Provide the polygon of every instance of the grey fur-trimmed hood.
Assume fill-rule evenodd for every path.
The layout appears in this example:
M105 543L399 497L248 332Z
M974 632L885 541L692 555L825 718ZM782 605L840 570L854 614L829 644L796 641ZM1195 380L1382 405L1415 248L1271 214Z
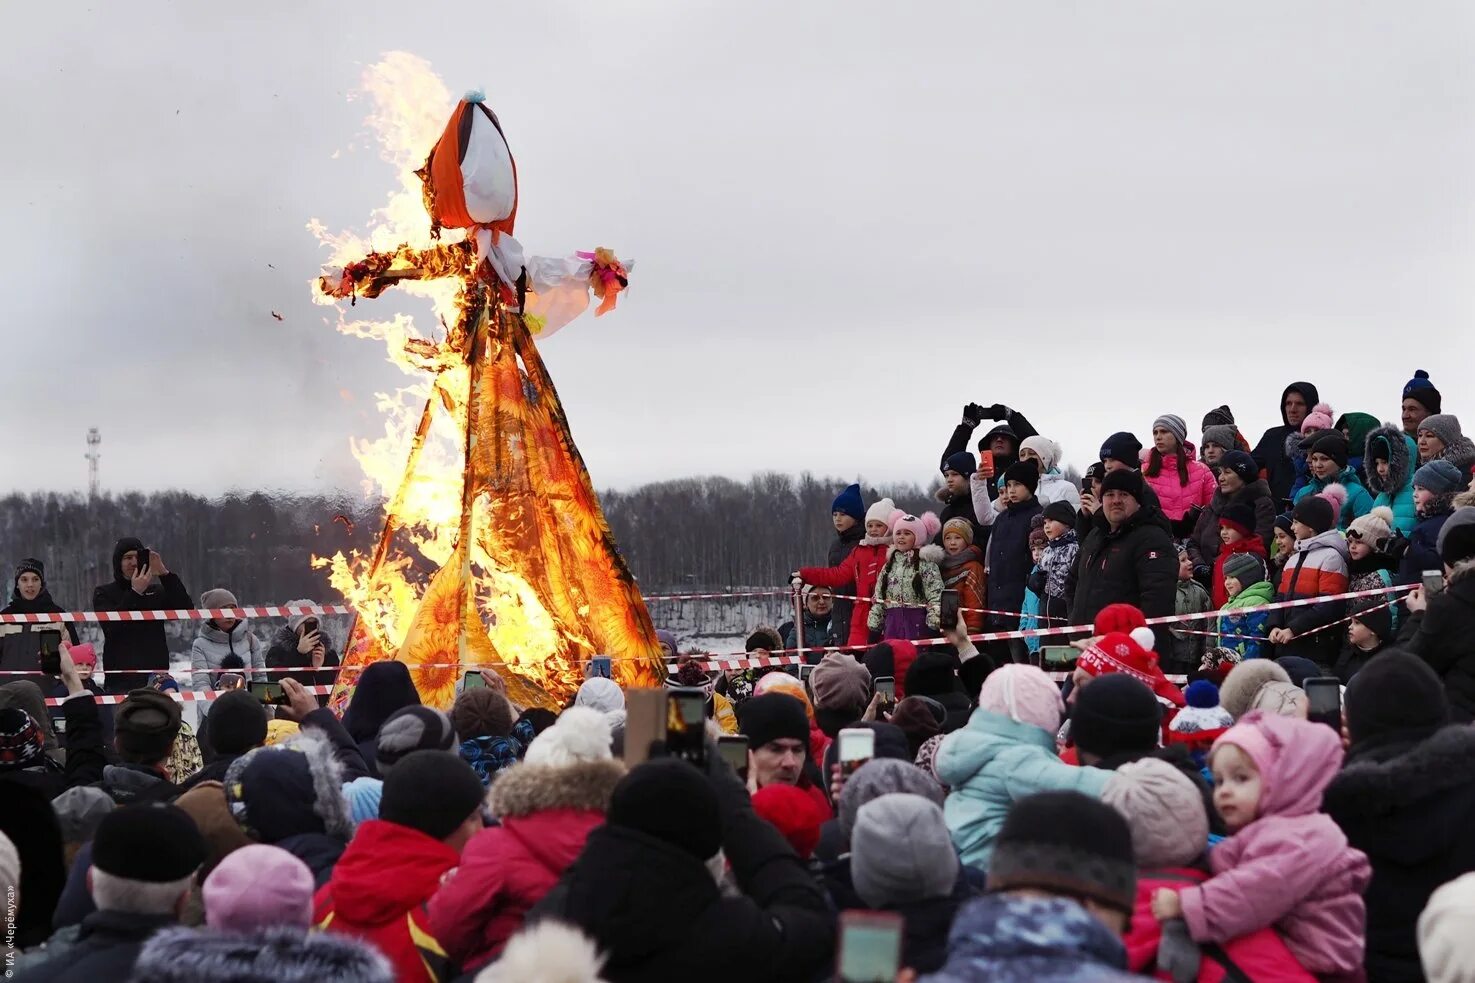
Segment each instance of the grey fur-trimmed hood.
M1363 458L1366 487L1375 494L1387 493L1392 494L1402 490L1412 479L1413 468L1409 440L1400 427L1391 423L1385 423L1368 434L1363 449ZM1377 473L1376 467L1372 465L1374 442L1380 439L1385 440L1389 448L1389 478L1385 483Z
M307 983L389 983L395 978L389 962L369 944L345 936L278 927L240 935L206 928L169 927L158 932L145 943L130 978L138 983L194 983L201 980Z
M290 811L299 820L309 812L320 820L326 834L348 841L356 828L343 793L343 767L331 742L317 732L307 729L277 744L254 748L231 763L223 781L226 799L232 815L246 833L261 842L276 842L286 836L315 831L310 829L275 830L272 836L269 827L282 825ZM253 790L248 793L244 779L246 771L257 764L279 764L286 768L300 767L300 763L305 763L312 787L313 802L306 805L291 802L289 796L290 782L274 782L269 779L259 785L253 776ZM246 801L260 795L261 801ZM294 758L278 758L282 755L294 755Z
M615 786L626 773L625 765L616 759L580 762L566 765L518 764L498 776L490 791L489 806L491 813L500 818L528 816L538 812L559 808L606 812Z
M1323 810L1342 816L1375 819L1399 808L1408 807L1453 788L1475 783L1475 728L1457 724L1444 727L1405 752L1385 760L1370 758L1354 759L1335 776L1324 795Z

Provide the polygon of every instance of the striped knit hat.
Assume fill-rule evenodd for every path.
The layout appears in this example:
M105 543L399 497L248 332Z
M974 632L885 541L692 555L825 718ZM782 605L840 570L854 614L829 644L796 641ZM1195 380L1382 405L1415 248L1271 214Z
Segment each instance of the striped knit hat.
M44 753L44 736L37 722L24 710L18 707L7 707L0 710L0 771L17 770L40 763Z

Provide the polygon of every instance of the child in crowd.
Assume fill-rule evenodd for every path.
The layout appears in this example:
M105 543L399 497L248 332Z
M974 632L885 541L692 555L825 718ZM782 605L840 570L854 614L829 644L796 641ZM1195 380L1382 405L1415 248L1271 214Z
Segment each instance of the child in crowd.
M1043 529L1044 515L1037 515L1032 521L1032 528L1029 539L1030 550L1034 565L1030 573L1021 610L1020 629L1024 631L1037 630L1041 625L1040 614L1047 577L1040 564L1049 540ZM1037 655L1042 643L1040 637L1034 636L1023 640L1029 654L1031 664L1040 664Z
M1354 592L1389 587L1394 584L1397 561L1386 551L1393 538L1392 523L1394 519L1392 510L1384 506L1378 506L1365 515L1353 520L1346 534L1349 562L1349 591Z
M1215 608L1222 608L1229 598L1224 585L1225 577L1224 568L1227 561L1235 555L1252 554L1263 560L1267 557L1263 540L1254 532L1255 516L1253 508L1246 504L1237 502L1227 506L1222 510L1219 520L1219 535L1222 545L1215 561L1211 578L1212 599Z
M1000 498L1006 505L994 520L987 551L987 607L996 612L1021 612L1028 576L1034 565L1030 552L1029 541L1033 518L1044 510L1034 496L1040 474L1034 462L1019 461L1004 472L1004 490ZM993 630L1010 631L1018 628L1018 617L1006 614L992 614L987 617ZM1029 648L1017 639L1006 645L1016 663L1027 661Z
M1333 420L1331 405L1319 402L1304 418L1299 430L1294 429L1286 436L1285 449L1286 457L1291 460L1295 477L1288 494L1293 501L1310 478L1308 461L1309 451L1307 440L1320 432L1331 429Z
M986 583L983 552L973 543L974 525L965 518L952 518L944 523L942 533L944 555L939 563L944 588L958 591L960 608L969 633L978 633L983 630ZM942 630L951 630L954 626L944 625Z
M1069 612L1074 597L1070 576L1079 551L1078 537L1074 526L1076 510L1064 502L1055 502L1045 507L1042 516L1046 544L1037 562L1040 576L1032 581L1037 584L1035 591L1041 599L1040 613L1046 626L1053 624L1068 624Z
M1365 514L1373 508L1373 500L1356 473L1349 465L1349 444L1340 430L1325 430L1304 438L1302 446L1307 454L1309 478L1293 496L1293 502L1297 502L1309 495L1320 494L1333 484L1339 485L1343 488L1344 499L1337 525L1344 530L1352 520Z
M850 583L854 583L856 597L866 599L855 601L850 617L847 645L867 645L869 635L868 624L871 602L880 572L886 561L891 541L890 519L896 509L891 499L887 498L876 502L865 514L865 534L839 565L826 568L815 567L803 568L793 574L792 579L808 584L838 589Z
M1171 745L1181 745L1187 748L1197 767L1206 772L1208 754L1214 742L1235 724L1233 718L1220 704L1218 686L1206 679L1197 679L1185 687L1184 694L1187 705L1175 716L1168 729L1167 743ZM1212 782L1212 773L1205 777Z
M1392 423L1377 428L1367 437L1364 454L1364 465L1367 489L1374 494L1374 507L1383 506L1390 508L1394 514L1393 527L1400 533L1406 536L1411 533L1417 522L1417 514L1414 502L1412 480L1417 454L1416 443Z
M1199 667L1205 645L1205 632L1211 619L1174 622L1170 627L1172 650L1164 660L1164 671L1171 674L1185 674ZM1193 563L1186 546L1180 544L1177 549L1179 563L1175 611L1177 615L1196 614L1213 610L1210 594L1193 578Z
M941 548L930 543L941 527L937 516L930 511L919 517L897 510L892 513L890 524L892 541L885 563L879 573L868 619L869 639L873 644L883 638L909 640L928 637L928 630L938 631L942 585L942 579L938 563L944 554Z
M1245 610L1270 604L1274 598L1274 588L1268 580L1265 564L1257 555L1250 553L1235 554L1225 565L1223 587L1227 599L1218 622L1219 646L1234 651L1238 656L1237 661L1261 657L1267 653L1260 648L1266 635L1270 612Z
M1345 686L1371 659L1382 651L1396 637L1397 623L1397 605L1374 596L1355 600L1352 605L1352 612L1341 653L1333 669L1335 674Z
M1046 437L1036 435L1025 439L1021 442L1020 461L1031 461L1037 465L1040 475L1035 496L1043 506L1059 501L1067 502L1073 509L1080 508L1080 494L1075 485L1064 477L1058 467L1062 452L1059 444Z
M1196 459L1194 446L1187 439L1187 424L1180 416L1166 413L1153 423L1153 447L1142 454L1144 481L1157 495L1163 512L1174 525L1176 534L1186 536L1190 534L1198 512L1208 507L1218 486L1217 479L1209 467Z
M1397 578L1398 584L1414 584L1420 581L1423 571L1443 569L1438 544L1440 531L1454 510L1454 498L1464 488L1467 477L1446 460L1436 460L1422 466L1416 471L1413 479L1414 497L1418 521L1409 538L1409 544L1400 562Z
M1296 538L1294 551L1284 567L1276 600L1285 601L1337 595L1346 592L1349 576L1346 541L1335 525L1345 500L1341 485L1333 484L1320 493L1303 497L1295 506L1292 516L1292 531ZM1271 613L1269 638L1277 647L1276 657L1296 655L1308 658L1319 666L1331 667L1340 651L1338 632L1321 629L1339 620L1345 612L1345 600L1334 600L1312 605L1277 609Z
M1293 519L1289 512L1276 515L1272 538L1272 553L1271 570L1273 582L1278 583L1280 574L1290 556L1294 552L1295 538L1292 531Z
M1338 731L1321 724L1252 710L1213 744L1209 761L1215 777L1214 804L1232 835L1209 852L1213 876L1203 884L1177 890L1161 888L1153 896L1153 913L1161 922L1182 918L1195 943L1220 943L1265 926L1274 926L1305 970L1322 977L1360 979L1364 952L1365 908L1362 895L1372 877L1367 855L1353 848L1331 817L1319 811L1323 792L1341 767L1343 751Z

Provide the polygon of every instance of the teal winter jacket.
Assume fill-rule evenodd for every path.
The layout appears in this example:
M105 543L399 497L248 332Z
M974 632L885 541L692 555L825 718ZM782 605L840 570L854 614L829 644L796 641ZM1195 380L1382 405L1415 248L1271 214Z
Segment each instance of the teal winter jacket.
M1343 469L1341 473L1326 480L1308 476L1307 482L1294 496L1293 503L1297 503L1302 499L1310 495L1318 494L1331 484L1341 484L1346 490L1347 494L1338 523L1338 528L1345 530L1352 520L1368 513L1374 506L1373 498L1354 470L1349 467Z

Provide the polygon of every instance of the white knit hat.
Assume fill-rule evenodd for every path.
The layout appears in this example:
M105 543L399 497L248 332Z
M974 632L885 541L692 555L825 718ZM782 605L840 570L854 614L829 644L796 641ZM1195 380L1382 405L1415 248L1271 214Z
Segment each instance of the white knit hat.
M1102 800L1122 814L1131 829L1135 857L1139 868L1176 867L1188 865L1205 852L1208 845L1208 818L1201 792L1182 771L1162 760L1146 758L1120 766L1113 774L1102 793Z
M891 498L883 498L872 505L866 512L866 522L877 521L887 524L889 529L891 515L897 509Z
M1376 551L1381 551L1393 534L1392 527L1394 520L1394 513L1386 506L1377 506L1367 513L1355 519L1349 524L1347 532L1350 537L1353 533Z
M552 725L537 736L528 748L524 760L526 764L567 765L582 762L611 759L611 727L608 717L600 711L588 707L576 706L564 711Z
M1445 884L1434 891L1417 922L1418 948L1424 971L1430 983L1470 983L1475 980L1475 934L1471 934L1470 927L1475 921L1475 874L1467 873Z
M1039 434L1024 439L1021 443L1021 450L1028 449L1034 452L1040 459L1043 464L1044 470L1048 471L1059 463L1062 452L1061 446L1056 442Z

